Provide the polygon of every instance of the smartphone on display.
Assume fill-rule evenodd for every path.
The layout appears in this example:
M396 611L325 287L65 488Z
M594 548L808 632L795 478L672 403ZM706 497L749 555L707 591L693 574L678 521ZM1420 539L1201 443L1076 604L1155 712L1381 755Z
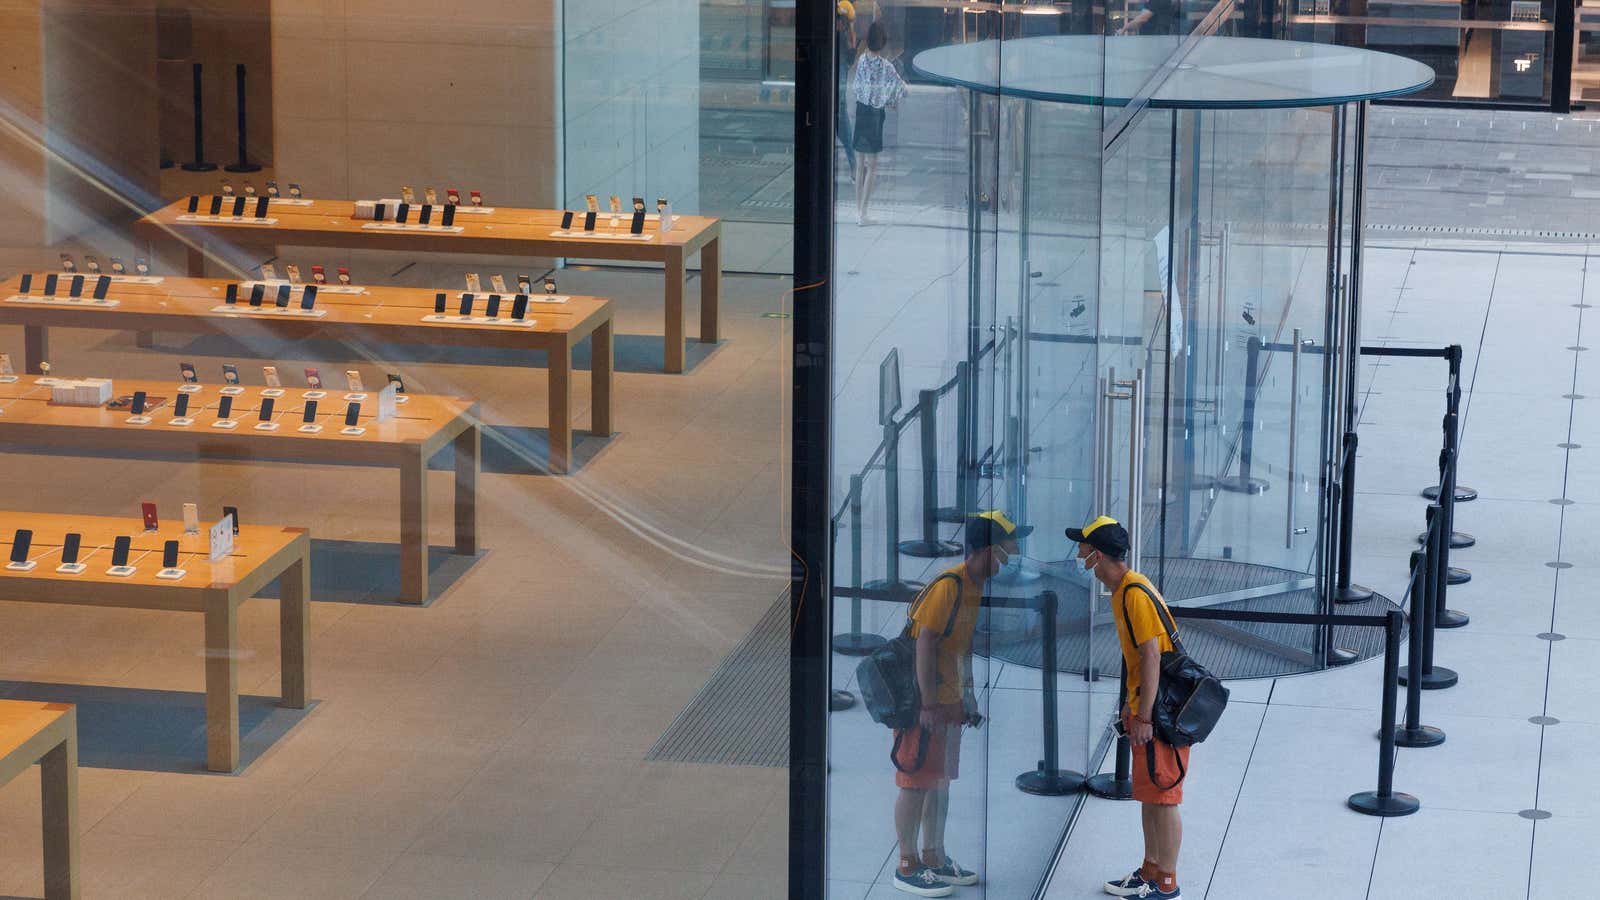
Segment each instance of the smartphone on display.
M128 564L131 548L131 536L117 536L114 542L111 562L113 567L124 567Z
M446 201L448 205L457 205L460 201L459 191L452 188L447 190L446 195Z
M348 268L342 266L337 268L337 278L340 284L348 286L353 282Z
M597 212L590 211L585 214L584 229L587 232L592 232L596 229L597 216Z
M222 369L224 381L230 385L238 385L240 382L240 377L236 365L232 364L223 364Z
M287 264L286 267L287 278L291 284L298 284L302 282L302 277L298 265L292 264Z
M231 408L233 400L232 396L222 396L219 401L217 418L221 420L228 420L231 416Z
M264 366L262 371L264 383L269 387L274 388L278 388L282 386L275 366Z
M288 188L291 199L302 199L302 190L299 184L295 183L289 183Z
M266 192L269 198L276 199L280 197L280 191L276 182L272 180L266 181Z
M238 297L238 283L229 283L225 289L225 304L232 305L237 303Z
M82 293L85 282L85 277L80 274L75 274L71 277L69 291L69 296L74 297L80 297Z
M119 258L113 256L110 260L110 266L113 274L119 276L126 274L126 268L124 262Z
M22 564L27 562L33 531L26 529L17 529L13 539L10 559L12 563Z
M461 297L459 309L459 315L464 316L469 316L472 314L473 300L473 294L469 293L464 293Z
M522 320L525 318L528 306L528 295L524 293L518 293L513 301L511 316L515 320Z
M278 287L276 295L276 306L280 308L287 308L290 302L292 287L288 284L283 284Z
M424 201L428 206L437 205L438 201L438 195L436 190L431 187L426 187L424 193Z
M438 292L435 297L434 312L441 315L446 312L448 300L447 294L443 292Z
M95 286L92 292L93 299L100 300L105 300L111 283L111 277L106 275L99 275L96 280Z
M360 373L356 370L347 370L346 374L347 380L348 390L352 392L361 392L365 390Z
M427 225L431 224L433 206L425 204L419 208L419 215L418 222L422 225Z
M254 216L257 218L266 218L269 210L269 199L264 196L257 198Z
M361 405L359 402L350 402L347 407L344 421L347 427L356 427L359 420Z
M321 389L323 385L320 378L320 374L317 368L305 368L304 373L305 377L309 386L315 389Z
M258 307L262 305L265 293L265 287L262 283L257 283L252 286L249 300L249 304L254 307Z
M466 288L468 292L474 293L478 293L482 291L482 285L480 276L476 273L468 273L465 277Z
M159 526L156 504L152 502L143 502L141 505L141 512L145 530L150 531L158 530Z
M326 279L325 268L319 264L312 267L312 279L315 284L320 285L326 284Z
M303 287L301 302L301 308L308 311L313 309L317 298L318 286L314 284Z
M53 296L57 293L58 285L58 277L54 272L46 275L44 283L43 292L46 296Z
M64 538L62 552L62 562L66 565L76 565L81 545L81 535L77 533L67 533Z
M186 212L190 214L194 214L198 212L199 204L199 195L189 195L186 207Z
M240 522L237 507L231 506L223 506L223 513L224 518L232 516L233 533L237 536L240 532Z
M470 205L477 207L481 207L483 203L481 192L476 190L471 190L469 193L469 199Z
M259 420L266 423L272 419L275 402L274 398L262 398L259 409Z
M184 383L189 384L194 384L198 383L197 371L193 364L188 362L182 362L180 365L180 372Z
M490 318L497 318L498 316L501 303L501 294L490 294L487 301L486 312L486 316Z
M235 197L232 209L232 215L235 217L244 217L246 210L247 202L246 198L242 196Z
M307 424L312 424L315 420L318 405L316 400L308 400L303 411L303 422Z
M185 393L179 393L176 399L174 409L174 418L186 418L188 412L189 394Z
M528 294L532 292L532 281L530 276L526 275L517 275L518 293Z
M402 224L406 224L409 217L410 204L403 202L397 205L395 222Z
M441 218L441 224L448 228L453 226L456 208L456 204L449 204L443 207Z
M77 267L72 255L65 253L61 253L58 257L60 261L62 270L67 273L73 273L77 271Z
M387 373L386 377L387 382L395 385L397 394L405 394L405 387L401 376L395 373Z
M173 569L177 568L180 542L176 540L169 540L164 543L162 564L164 569Z
M510 293L503 275L498 274L492 274L490 281L492 290L501 294Z
M25 273L21 275L19 290L20 294L27 294L31 292L32 278L31 273Z
M223 199L221 195L212 195L209 206L209 215L214 217L220 215L222 211Z
M147 400L147 393L144 391L135 391L132 396L131 407L131 414L135 416L139 416L144 414Z

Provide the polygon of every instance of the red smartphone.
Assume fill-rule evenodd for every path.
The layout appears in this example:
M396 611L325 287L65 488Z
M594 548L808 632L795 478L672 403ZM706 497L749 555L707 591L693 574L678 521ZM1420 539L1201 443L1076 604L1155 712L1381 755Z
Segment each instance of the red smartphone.
M308 367L304 371L305 377L309 386L316 389L322 389L322 384L319 372L317 368Z
M151 502L143 502L141 505L144 527L146 531L154 531L159 529L156 503Z

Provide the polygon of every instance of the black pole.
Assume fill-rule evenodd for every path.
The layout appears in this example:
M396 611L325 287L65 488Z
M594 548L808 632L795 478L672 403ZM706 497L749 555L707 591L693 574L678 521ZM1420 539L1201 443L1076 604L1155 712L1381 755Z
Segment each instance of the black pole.
M237 173L259 172L262 166L249 162L247 150L246 69L245 64L236 64L237 130L238 153L237 162L225 167L226 171Z
M1397 689L1396 683L1403 616L1397 609L1386 612L1385 638L1384 679L1380 731L1380 743L1377 791L1359 793L1351 796L1346 803L1352 810L1368 815L1384 817L1396 817L1409 815L1420 810L1420 803L1415 796L1393 792L1393 775L1395 758Z
M1373 598L1374 591L1352 583L1354 508L1355 496L1356 459L1358 447L1358 434L1352 430L1345 433L1342 444L1342 471L1338 493L1340 504L1339 515L1338 582L1334 597L1335 603L1344 604L1364 602Z
M955 556L961 554L961 546L952 542L940 540L937 533L938 470L937 459L938 426L937 415L939 395L936 390L926 389L919 391L917 410L920 428L922 534L920 539L899 543L900 552L909 556L928 559Z
M1448 366L1451 388L1447 396L1447 412L1458 412L1461 391L1459 386L1463 356L1463 349L1458 343L1445 348L1445 358ZM1478 498L1478 491L1472 488L1456 485L1454 489L1454 498L1460 502L1469 502ZM1422 496L1430 500L1436 500L1440 495L1440 485L1436 484L1423 489Z
M962 523L973 510L972 495L972 484L975 432L971 425L972 408L971 403L972 391L970 379L971 364L964 360L956 363L956 485L954 506L937 509L936 516L941 522Z
M1450 565L1450 548L1454 542L1454 520L1455 498L1449 488L1455 484L1459 452L1457 448L1459 416L1451 412L1444 419L1445 446L1440 457L1441 484L1447 488L1441 495L1442 534L1451 536L1449 540L1441 539L1442 557L1439 568L1444 574L1440 581L1435 612L1435 627L1448 629L1464 627L1471 621L1466 613L1447 608L1447 586L1464 583L1471 578L1470 572Z
M1115 747L1115 771L1111 773L1101 773L1087 779L1086 788L1093 796L1111 800L1128 801L1132 799L1131 762L1131 743L1126 735L1119 732ZM1126 706L1126 665L1124 661L1118 695L1117 714L1119 718Z
M919 582L903 581L900 576L899 545L899 469L898 465L899 447L899 426L891 415L884 425L884 447L885 547L885 578L865 585L868 590L886 591L908 600L924 586Z
M1253 437L1256 429L1255 412L1258 389L1259 358L1262 342L1256 335L1248 338L1243 409L1239 475L1233 478L1219 477L1215 482L1217 487L1230 492L1254 495L1264 493L1268 486L1266 481L1251 477L1253 450Z
M852 596L851 601L851 628L848 633L834 635L831 645L835 652L850 656L861 656L869 654L885 643L886 639L880 635L862 631L862 602L860 596ZM862 475L850 475L848 504L850 527L851 588L860 589L862 585Z
M1423 671L1424 629L1428 610L1427 600L1429 575L1426 551L1414 551L1411 555L1411 575L1408 668L1412 673ZM1397 671L1396 682L1407 686L1407 705L1404 725L1396 729L1394 739L1400 747L1429 747L1443 743L1446 735L1439 729L1421 724L1421 679L1407 680Z
M194 135L194 157L191 162L183 164L181 168L187 171L200 172L208 172L217 170L217 164L206 161L204 149L204 124L202 78L202 64L194 63L192 67Z
M1059 769L1059 750L1057 694L1057 595L1052 591L1045 591L1039 598L1042 636L1043 748L1044 757L1036 769L1017 776L1015 782L1020 791L1038 795L1058 796L1075 793L1084 788L1086 780L1081 773Z

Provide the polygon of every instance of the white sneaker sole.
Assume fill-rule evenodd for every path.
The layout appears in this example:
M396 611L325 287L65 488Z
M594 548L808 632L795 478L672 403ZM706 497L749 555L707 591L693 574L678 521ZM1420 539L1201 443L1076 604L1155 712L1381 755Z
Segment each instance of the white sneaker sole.
M956 877L940 874L938 876L947 883L951 885L964 887L977 885L980 879L976 873L963 877Z
M948 884L932 888L923 888L907 884L895 878L893 885L897 890L918 896L929 897L948 897L954 893L954 887Z

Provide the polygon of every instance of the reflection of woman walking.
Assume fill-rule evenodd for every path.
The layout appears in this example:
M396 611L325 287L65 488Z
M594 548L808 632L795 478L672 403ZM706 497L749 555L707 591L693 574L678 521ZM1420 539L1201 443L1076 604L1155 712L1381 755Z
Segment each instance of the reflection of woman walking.
M881 23L874 22L868 30L865 50L860 52L851 82L851 93L856 103L854 145L859 161L859 171L857 176L858 220L862 225L869 224L866 212L875 183L878 156L883 149L883 131L886 108L899 102L906 92L906 85L891 62L881 54L888 41L887 32Z

